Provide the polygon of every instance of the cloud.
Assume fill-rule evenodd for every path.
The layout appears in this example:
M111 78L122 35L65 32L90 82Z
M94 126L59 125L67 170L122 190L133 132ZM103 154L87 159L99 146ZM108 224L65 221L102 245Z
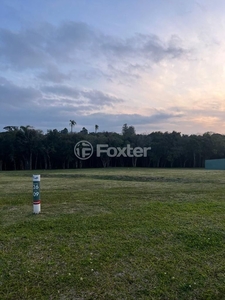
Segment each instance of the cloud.
M37 77L42 80L46 82L61 83L66 80L68 80L72 77L71 76L70 74L64 74L63 72L59 71L59 68L57 66L53 65L48 65L46 71L40 72Z
M73 111L77 114L86 115L92 112L100 111L108 107L113 107L115 104L124 102L124 100L113 95L92 89L80 89L65 85L60 85L42 86L39 88L17 86L15 84L3 77L0 77L0 101L2 109L0 114L2 118L9 109L18 110L18 114L23 114L24 109L29 110L29 114L31 109L40 110L49 110L49 108L56 110L59 116L62 112L69 116ZM51 113L50 117L52 117Z
M87 24L80 22L67 21L62 24L58 27L55 27L54 34L52 41L54 41L58 46L58 43L62 43L62 45L70 46L74 49L75 48L81 48L89 46L93 43L96 43L97 39L97 31Z
M162 40L156 35L151 35L137 34L130 38L124 39L107 36L101 46L106 56L111 56L111 55L115 58L126 58L126 59L135 57L135 59L146 59L154 62L158 62L163 59L177 58L182 56L188 51L182 47L182 40L177 36L173 35L167 42Z
M5 29L0 29L0 53L1 63L12 68L20 70L24 70L30 68L37 68L44 67L48 60L47 54L42 47L42 45L40 37L36 31L31 32L27 31L18 33Z
M10 125L8 120L13 120L13 124L19 126L29 124L39 129L46 130L52 128L61 129L65 127L68 119L76 119L76 121L81 127L86 126L91 128L92 124L100 123L102 130L118 131L124 123L136 126L158 123L178 116L178 114L155 110L148 116L142 116L138 114L116 114L103 112L103 108L112 107L117 104L125 102L125 100L104 92L92 89L87 89L83 90L64 85L40 86L40 90L30 87L20 87L14 84L3 77L0 77L0 100L2 107L0 114L1 126Z
M42 91L47 94L45 95L51 97L52 97L65 100L65 99L69 97L70 99L77 100L81 100L77 103L87 103L88 105L92 104L93 105L98 109L104 106L113 106L114 104L124 102L124 100L115 96L96 90L87 90L89 89L81 90L75 88L63 85L54 85L52 86L46 86L42 87Z
M78 98L80 94L79 90L75 88L69 86L63 85L52 85L50 86L44 86L41 88L43 92L47 93L48 94L54 95L54 97L65 97Z
M111 131L120 132L124 123L135 127L137 133L150 133L153 131L176 131L184 133L202 133L208 131L217 132L216 128L224 128L224 111L216 109L210 112L210 107L206 108L191 109L190 107L172 107L165 109L149 109L148 115L119 113L117 114L98 111L102 104L97 104L80 100L75 101L74 99L67 98L43 98L37 102L29 102L27 97L27 101L22 106L18 102L12 106L10 103L0 111L0 127L2 128L7 125L14 125L19 126L28 124L44 131L55 128L61 130L66 127L69 128L69 120L73 119L77 122L76 131L80 131L84 126L90 131L94 131L94 125L98 123L100 131ZM0 82L5 82L1 77ZM24 108L29 107L29 112ZM89 97L92 96L91 91ZM17 96L21 99L21 95ZM13 119L13 122L8 121Z
M29 103L33 102L33 103L41 98L42 96L41 92L36 89L32 87L21 87L16 85L2 77L0 77L0 102L2 106L7 107L26 107Z
M114 104L124 102L124 100L120 98L110 95L107 94L97 90L90 90L88 91L81 91L81 95L87 99L88 99L90 103L92 103L96 105L106 105L111 106Z
M120 61L121 58L129 60L135 57L138 60L149 60L157 62L163 59L168 59L182 56L187 51L182 47L182 43L179 37L172 36L168 41L162 41L157 35L149 35L137 34L130 38L121 38L114 36L107 35L84 23L83 22L65 22L59 26L55 26L48 23L44 23L37 27L15 31L4 29L0 29L0 53L1 63L10 66L11 68L23 70L37 68L41 68L45 69L47 67L49 80L52 80L53 71L50 64L57 64L59 61L68 64L77 62L83 64L91 59L95 58L95 61L101 58L107 59L109 63L112 61ZM55 76L56 82L62 78Z
M181 118L183 114L177 113L168 112L160 111L155 111L154 113L148 116L144 116L139 114L118 114L96 113L90 114L86 116L85 117L85 124L89 125L93 124L94 121L99 123L99 125L103 126L103 124L107 124L107 128L112 127L110 128L115 128L122 127L122 125L126 123L130 126L130 125L135 126L145 125L147 129L149 124L159 124L162 122L164 122L174 118Z

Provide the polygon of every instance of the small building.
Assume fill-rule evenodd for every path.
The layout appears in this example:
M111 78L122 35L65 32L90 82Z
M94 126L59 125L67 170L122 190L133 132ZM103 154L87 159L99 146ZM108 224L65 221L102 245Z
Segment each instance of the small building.
M217 159L205 160L205 169L214 170L225 170L225 158L223 159Z

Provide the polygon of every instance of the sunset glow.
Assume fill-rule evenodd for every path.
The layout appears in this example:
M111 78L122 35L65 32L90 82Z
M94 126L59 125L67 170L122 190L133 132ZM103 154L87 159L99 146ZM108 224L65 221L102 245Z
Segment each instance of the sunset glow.
M225 24L224 20L225 2L221 0L159 1L128 1L123 0L107 1L73 1L69 0L43 1L10 1L2 0L0 6L0 124L1 128L8 125L30 125L43 130L68 127L69 119L75 119L77 124L75 131L85 127L90 131L94 131L94 125L98 124L100 130L121 132L122 124L127 123L134 126L138 133L149 133L153 131L177 131L187 134L203 133L207 131L225 133L225 44L224 40Z

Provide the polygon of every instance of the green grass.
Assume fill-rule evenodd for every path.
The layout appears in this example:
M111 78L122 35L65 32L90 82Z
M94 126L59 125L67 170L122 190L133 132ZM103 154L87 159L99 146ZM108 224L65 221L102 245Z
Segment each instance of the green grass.
M13 172L0 172L0 299L62 299L177 299L220 300L225 298L225 175L224 171L122 168L111 169L38 171L34 173L41 174L41 214L37 215L32 214L32 171Z

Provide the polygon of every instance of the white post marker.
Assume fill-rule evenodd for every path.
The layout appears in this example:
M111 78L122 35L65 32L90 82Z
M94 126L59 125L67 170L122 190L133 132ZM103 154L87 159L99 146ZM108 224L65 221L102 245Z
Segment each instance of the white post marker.
M33 213L35 214L39 214L41 210L41 206L40 189L40 175L33 175Z

